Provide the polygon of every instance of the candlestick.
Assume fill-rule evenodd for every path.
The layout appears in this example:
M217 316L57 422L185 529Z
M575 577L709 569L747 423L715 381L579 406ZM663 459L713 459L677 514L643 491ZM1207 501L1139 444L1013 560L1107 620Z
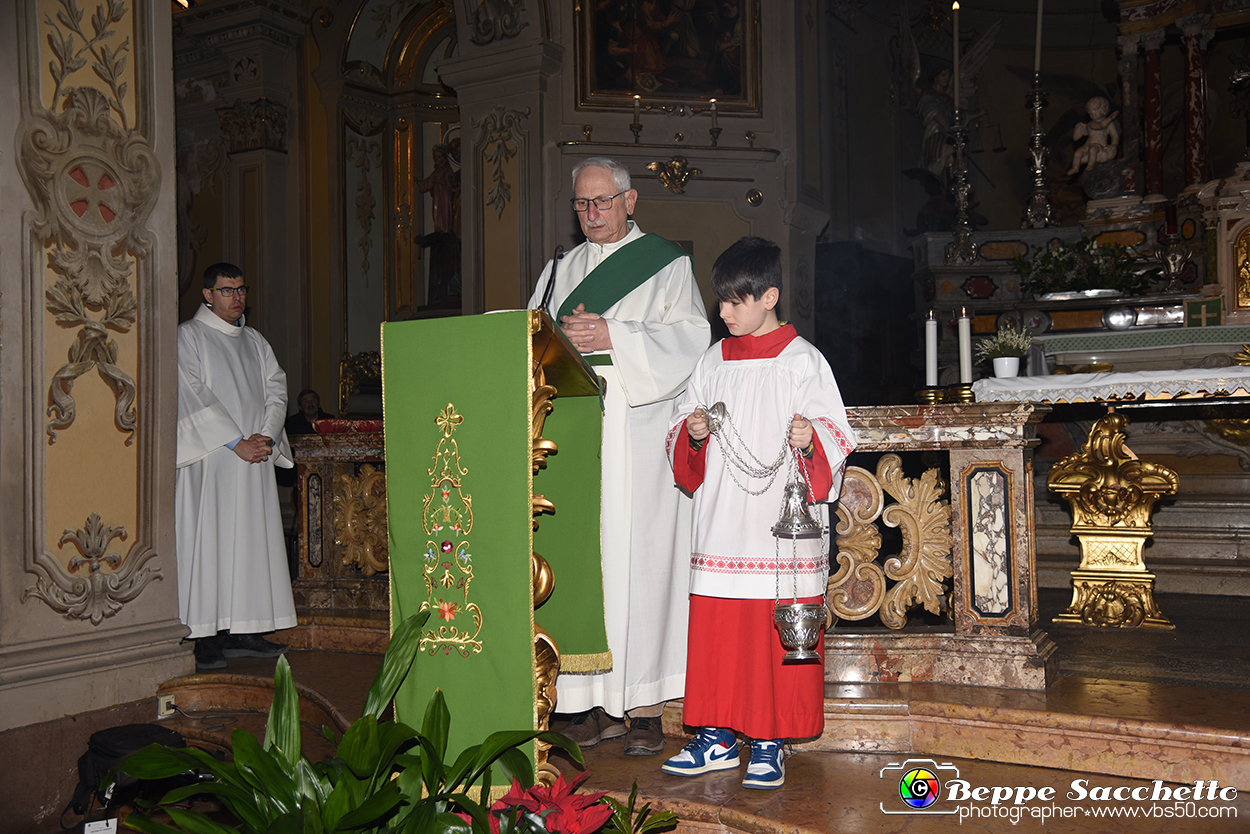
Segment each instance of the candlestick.
M972 382L971 320L966 307L960 307L957 324L958 328L958 347L961 384L968 384Z
M952 3L953 55L953 69L952 73L953 93L952 99L953 107L957 113L960 108L959 85L959 65L960 61L959 54L959 2Z
M640 123L640 96L635 94L633 104L633 119L634 123Z
M713 98L714 99L710 99L711 125L712 129L716 129L718 125L717 120L717 100Z
M1040 73L1041 49L1043 12L1043 0L1038 0L1036 18L1035 49L1034 72Z
M930 387L936 387L938 382L938 364L937 357L938 335L938 321L936 311L930 310L925 321L925 386Z
M1175 204L1166 204L1164 208L1165 218L1165 233L1170 236L1177 234L1177 213Z

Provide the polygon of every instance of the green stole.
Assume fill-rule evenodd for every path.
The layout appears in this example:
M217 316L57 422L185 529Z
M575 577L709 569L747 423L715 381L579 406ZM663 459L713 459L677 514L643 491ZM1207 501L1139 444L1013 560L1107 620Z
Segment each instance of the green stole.
M586 311L602 314L679 257L689 257L688 253L678 245L657 235L648 233L615 251L586 276L563 302L556 316L557 323L564 316L570 315L579 304L584 304Z

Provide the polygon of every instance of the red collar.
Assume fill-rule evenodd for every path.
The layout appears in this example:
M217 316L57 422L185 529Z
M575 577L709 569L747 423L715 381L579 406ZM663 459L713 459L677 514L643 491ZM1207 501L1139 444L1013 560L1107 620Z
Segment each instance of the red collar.
M799 335L792 324L786 324L769 333L758 337L747 335L722 339L722 357L724 361L776 358L790 342Z

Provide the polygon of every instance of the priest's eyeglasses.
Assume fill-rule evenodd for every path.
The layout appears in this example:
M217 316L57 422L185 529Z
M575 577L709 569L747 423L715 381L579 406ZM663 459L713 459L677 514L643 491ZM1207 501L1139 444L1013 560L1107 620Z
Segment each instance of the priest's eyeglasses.
M248 285L242 285L237 287L226 287L212 288L217 292L221 293L224 297L229 298L237 296L246 296L249 290Z
M576 213L583 213L587 211L592 202L597 210L602 211L608 211L612 206L615 198L627 193L628 189L613 195L596 197L592 199L582 198L572 198L570 202Z

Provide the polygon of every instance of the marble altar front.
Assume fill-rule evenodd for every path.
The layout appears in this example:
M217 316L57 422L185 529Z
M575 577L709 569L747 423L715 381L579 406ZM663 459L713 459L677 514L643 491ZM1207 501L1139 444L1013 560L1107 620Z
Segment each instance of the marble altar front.
M847 410L861 444L849 467L835 530L838 548L827 600L838 621L826 634L826 680L833 682L933 682L1043 690L1053 677L1053 644L1038 625L1033 539L1032 447L1037 443L1035 429L1049 407L1024 403L1010 404L858 407ZM351 432L293 438L301 494L298 517L299 577L294 581L301 618L323 647L349 648L360 634L351 627L361 618L386 616L384 447L381 433ZM949 469L932 460L920 478L905 477L896 457L903 452L947 453ZM901 529L902 551L883 554L878 524ZM944 617L942 626L907 625L908 612L922 606ZM872 471L856 463L872 453L885 454ZM891 627L863 627L874 614Z

